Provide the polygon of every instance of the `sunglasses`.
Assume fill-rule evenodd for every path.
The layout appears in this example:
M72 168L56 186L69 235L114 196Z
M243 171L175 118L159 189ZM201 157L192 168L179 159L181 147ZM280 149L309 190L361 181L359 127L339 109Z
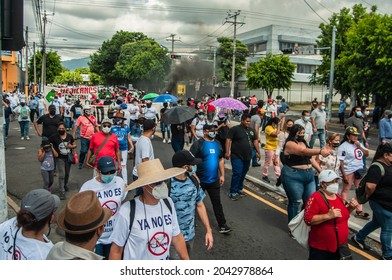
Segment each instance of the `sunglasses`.
M115 174L116 172L116 170L110 170L112 171L105 172L101 172L102 175L106 175Z
M107 128L105 127L109 127L110 129L111 125L102 125L102 127Z

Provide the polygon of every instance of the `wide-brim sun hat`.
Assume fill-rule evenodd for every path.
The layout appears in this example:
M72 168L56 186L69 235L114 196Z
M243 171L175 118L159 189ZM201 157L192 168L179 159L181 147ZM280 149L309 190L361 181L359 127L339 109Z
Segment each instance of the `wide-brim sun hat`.
M65 208L59 213L58 218L58 226L62 229L67 233L76 234L82 234L94 231L95 230L105 224L109 220L112 215L112 211L108 208L102 207L95 192L93 191L82 191L72 196L67 203Z
M186 172L186 170L182 168L175 167L167 169L164 169L163 165L159 159L152 159L154 160L149 160L141 163L137 165L138 179L125 187L125 191L129 191L135 189L139 187L144 186L166 180L173 177L177 176Z

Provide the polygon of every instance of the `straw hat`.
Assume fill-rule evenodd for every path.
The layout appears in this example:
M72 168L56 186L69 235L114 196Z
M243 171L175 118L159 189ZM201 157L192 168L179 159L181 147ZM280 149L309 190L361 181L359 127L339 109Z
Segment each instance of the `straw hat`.
M129 191L137 188L143 186L162 181L179 175L186 172L186 170L182 168L177 168L177 167L166 169L162 166L161 161L158 159L148 160L137 165L138 179L126 187L125 191Z
M111 217L112 211L108 208L102 207L94 191L83 191L72 196L66 204L66 208L62 210L59 214L58 219L58 226L66 232L73 234L82 234L90 232L96 229L105 224L107 220Z

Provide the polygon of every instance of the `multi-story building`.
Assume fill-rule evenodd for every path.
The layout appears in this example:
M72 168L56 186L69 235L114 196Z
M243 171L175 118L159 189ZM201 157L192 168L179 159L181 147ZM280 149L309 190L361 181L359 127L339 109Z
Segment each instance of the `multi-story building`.
M15 90L19 85L21 74L21 70L18 64L20 60L18 56L20 52L8 51L2 51L1 54L2 54L1 59L2 63L1 68L2 66L2 91L11 92Z
M306 102L314 99L323 100L328 91L326 86L316 85L309 85L310 78L312 74L322 61L322 56L315 51L316 47L316 41L319 31L315 30L287 26L273 25L264 27L239 34L237 38L248 47L251 55L247 60L247 64L258 61L268 53L277 54L284 54L289 56L291 62L296 65L296 68L290 90L286 91L276 89L273 94L273 97L280 95L289 102ZM238 95L246 96L255 94L258 98L267 99L266 93L261 90L249 90L246 86L246 76L242 76L238 82Z

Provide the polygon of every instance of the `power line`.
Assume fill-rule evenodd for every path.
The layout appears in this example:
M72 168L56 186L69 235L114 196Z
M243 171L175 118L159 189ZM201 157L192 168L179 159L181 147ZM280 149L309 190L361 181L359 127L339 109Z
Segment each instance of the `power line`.
M304 1L309 8L323 21L328 24L328 22L317 13L309 3L305 0Z

